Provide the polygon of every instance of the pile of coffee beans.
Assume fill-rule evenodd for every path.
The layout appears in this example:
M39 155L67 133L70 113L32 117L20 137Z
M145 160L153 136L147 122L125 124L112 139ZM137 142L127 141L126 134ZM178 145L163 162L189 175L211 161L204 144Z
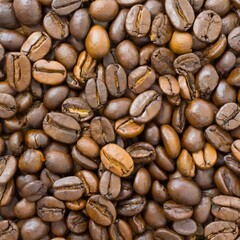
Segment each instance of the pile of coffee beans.
M0 0L0 240L198 240L240 240L240 57L240 0Z

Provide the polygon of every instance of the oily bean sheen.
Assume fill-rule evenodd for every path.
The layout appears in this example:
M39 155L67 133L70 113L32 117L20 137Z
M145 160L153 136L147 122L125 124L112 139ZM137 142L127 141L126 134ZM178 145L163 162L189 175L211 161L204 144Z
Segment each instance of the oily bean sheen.
M240 36L240 0L0 0L0 240L189 240L240 240Z
M109 143L102 148L100 152L100 157L102 162L107 169L113 173L120 177L126 177L130 175L134 169L134 164L132 159L130 155L122 148L115 144Z
M44 119L43 124L43 129L47 135L58 141L65 143L69 143L68 144L76 142L79 136L81 131L81 127L77 121L73 118L69 116L62 114L63 113L51 112L53 113L48 113Z

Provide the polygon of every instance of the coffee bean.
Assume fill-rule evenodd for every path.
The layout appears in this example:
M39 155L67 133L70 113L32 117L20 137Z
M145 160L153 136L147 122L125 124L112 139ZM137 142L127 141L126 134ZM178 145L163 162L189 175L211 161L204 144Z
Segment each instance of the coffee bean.
M192 25L195 19L193 8L187 0L182 1L176 0L178 1L168 0L165 3L165 5L166 11L174 27L181 31L187 31Z
M135 192L141 195L145 195L149 192L151 185L151 177L149 173L146 168L141 167L137 172L134 179L133 188Z
M220 34L222 26L222 21L220 17L216 12L210 10L207 10L203 11L197 16L193 26L193 30L196 37L203 42L210 43L214 42L218 37Z
M20 53L10 53L7 55L6 64L7 78L10 86L14 89L19 92L26 90L29 86L31 82L31 65L29 59L24 55Z
M79 136L80 136L81 128L77 121L73 118L69 116L62 114L63 113L51 112L53 113L48 113L44 119L43 124L43 129L47 135L56 140L65 143L70 144L76 142Z
M228 42L231 48L237 52L238 54L240 51L240 47L238 45L239 37L240 27L237 27L233 29L228 36Z
M132 239L132 234L133 234L131 229L128 223L121 219L116 219L109 227L109 234L112 240L117 240L117 238L119 238Z
M62 104L61 111L65 114L72 117L78 121L79 122L84 122L92 118L94 114L93 111L86 101L85 101L81 98L77 97L73 97L71 98L67 98Z
M64 0L53 0L51 5L53 10L58 14L61 15L67 15L76 10L81 6L81 1L71 0L70 1Z
M115 144L109 143L102 148L100 152L100 157L102 162L107 169L113 173L120 177L126 177L130 175L134 169L134 166L133 161L130 155L122 148Z
M99 186L99 190L101 195L106 198L110 200L112 200L116 198L120 193L121 187L121 178L112 173L108 171L105 171L101 177L100 179Z
M176 240L181 240L184 238L182 237L174 231L170 229L166 228L160 228L156 230L154 234L154 239L158 240L162 239L165 240L169 239Z
M1 221L0 222L0 230L1 228L0 232L1 238L4 240L4 239L8 239L17 240L19 237L19 229L17 225L17 224L10 220L3 220Z
M89 217L98 224L103 226L107 226L111 225L114 220L115 222L116 216L116 210L114 206L110 201L103 198L103 197L99 195L95 195L91 197L88 200L86 207L86 211Z
M225 237L229 239L233 239L237 237L238 233L238 228L236 224L237 223L226 221L219 221L210 223L205 227L204 232L204 237L211 239Z
M122 201L121 200L117 206L117 213L124 216L133 216L141 212L143 212L142 211L146 205L146 200L144 196L139 195L135 194L137 195L133 195L129 198L126 200Z
M60 63L56 61L49 61L49 62L45 60L37 60L33 65L33 69L32 73L35 80L41 83L45 84L54 85L58 85L64 81L66 77L66 70L64 66Z
M64 216L65 211L65 207L63 202L53 197L49 196L43 198L37 202L37 213L40 218L44 221L48 222L52 222L61 220Z
M151 24L150 25L151 20L151 16L149 10L144 6L139 4L132 7L129 11L126 18L126 24L125 22L126 31L132 36L137 37L141 37L145 36L148 32L150 28Z
M77 177L64 177L66 178L62 178L54 182L53 187L54 195L57 199L65 201L73 201L79 199L82 195L84 191L84 187L82 181Z
M195 233L196 233L197 229L197 225L195 221L191 219L187 219L185 220L177 221L173 223L173 228L177 233L182 235L185 236L189 236Z

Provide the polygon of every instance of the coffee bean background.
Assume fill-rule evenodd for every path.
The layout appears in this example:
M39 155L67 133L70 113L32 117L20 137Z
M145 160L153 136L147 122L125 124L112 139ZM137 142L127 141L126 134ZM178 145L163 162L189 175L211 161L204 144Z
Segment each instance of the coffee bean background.
M240 0L0 0L0 240L205 240L240 240L240 39Z

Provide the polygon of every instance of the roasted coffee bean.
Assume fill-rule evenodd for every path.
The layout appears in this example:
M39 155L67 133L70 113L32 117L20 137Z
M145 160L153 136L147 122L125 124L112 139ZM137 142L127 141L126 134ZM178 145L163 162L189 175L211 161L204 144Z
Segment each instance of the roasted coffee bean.
M102 148L100 152L101 161L108 170L120 177L126 177L130 175L134 169L134 164L132 159L130 155L122 148L115 144L111 143L109 143Z
M181 31L187 31L192 25L194 21L195 17L193 9L189 2L186 0L182 1L176 0L178 1L168 0L165 3L165 5L166 11L174 27Z
M176 178L170 179L167 185L167 189L169 194L175 202L181 204L190 206L195 205L199 203L201 198L201 192L197 184L191 180L185 179L187 178L179 177L181 178ZM190 198L187 196L191 195L192 197Z
M227 79L227 82L231 85L235 86L239 86L240 84L239 71L240 73L240 67L237 67L233 69L230 73Z
M219 110L216 116L216 123L220 126L225 130L232 130L236 128L240 125L240 119L239 108L237 104L232 102L233 103L227 103L222 106Z
M161 239L165 240L169 239L176 240L183 240L183 237L178 234L174 231L170 229L166 228L159 228L155 231L154 235L154 239L159 240Z
M78 122L73 118L64 114L55 112L50 112L52 113L48 113L44 119L43 124L43 129L47 135L56 140L65 143L70 144L76 142L79 136L80 136L81 128Z
M166 74L174 75L176 74L174 69L173 67L173 63L175 59L175 56L173 52L166 48L162 47L163 48L158 48L152 52L151 57L151 63L156 71L161 75L168 75Z
M1 168L0 175L0 185L4 185L7 184L14 175L17 169L17 162L15 157L10 155L8 155L0 157L0 170Z
M63 202L53 197L49 196L45 197L44 197L37 202L37 213L38 215L43 221L48 222L54 222L63 219L65 211L65 207Z
M51 48L52 44L52 41L48 34L44 32L33 32L24 43L21 48L21 52L27 56L32 62L34 62L43 58L46 56Z
M68 98L62 103L61 110L63 113L72 117L78 121L79 122L84 122L92 118L94 115L93 111L86 101L84 99L77 97L71 97L73 98Z
M135 176L133 184L133 188L135 192L141 195L145 195L149 192L151 185L151 178L150 174L146 169L142 167L137 172Z
M239 169L240 163L240 162L231 155L226 155L224 158L225 163L228 168L232 171L235 172L239 177L240 173Z
M237 52L238 54L240 51L240 47L238 46L239 36L240 31L240 27L237 27L233 29L228 36L228 42L231 48Z
M219 238L236 239L237 236L239 231L236 223L227 221L218 221L216 222L212 222L207 225L204 230L204 237L212 240L213 239Z
M15 99L12 95L3 93L0 93L0 117L3 119L11 118L12 117L16 114L17 110L17 104Z
M97 79L91 78L93 79L88 80L85 89L86 99L90 107L95 110L103 107L107 101L108 93L107 94L107 89L105 83L100 80L101 79Z
M66 70L64 66L60 63L56 61L49 61L49 62L45 60L38 60L33 64L33 68L32 72L33 76L36 81L44 84L53 85L58 85L64 81L66 77Z
M98 116L100 117L96 117L91 121L90 128L92 138L100 145L104 145L115 141L115 133L113 128L110 122L107 118Z
M35 130L28 130L25 135L25 142L29 148L34 148L34 149L47 147L50 142L50 141L49 137L45 134L43 130L37 129Z
M142 37L146 35L149 31L151 24L151 16L149 10L144 6L139 4L132 7L129 11L126 18L126 24L125 22L126 31L127 31L129 35L136 37Z
M6 61L6 65L7 79L9 83L10 86L14 89L19 92L26 90L29 86L31 82L31 64L28 58L24 54L20 53L9 53L7 56Z
M15 240L19 239L19 229L17 225L17 224L10 220L4 220L0 221L0 235L3 240L12 239L10 240Z
M193 26L193 30L196 37L203 42L210 43L214 42L217 39L221 32L222 25L222 21L220 17L216 12L210 10L207 10L203 11L197 16Z
M68 215L66 220L67 226L70 231L78 234L81 233L85 232L87 230L88 224L87 220L88 220L82 213L78 212L71 211Z
M136 98L135 98L130 107L130 108L129 112L133 119L136 123L146 123L153 119L157 114L161 108L162 100L161 96L157 94L158 93L153 90L149 90L142 93Z
M195 221L191 219L185 219L187 220L182 220L173 222L173 228L177 233L182 235L185 236L189 236L194 234L195 232L196 234L197 229L197 225Z
M122 66L118 64L110 64L106 69L106 85L108 90L111 95L115 97L119 97L123 95L125 93L127 86L127 78L126 73Z
M60 200L67 201L73 201L77 200L83 195L84 191L84 189L83 182L77 177L69 176L71 177L68 177L62 178L54 182L53 187L53 193L56 198Z
M126 200L122 201L121 200L117 206L117 213L124 216L133 216L141 212L143 212L142 211L146 205L146 198L143 196L139 195L135 194L137 195L133 195L129 198Z
M132 239L132 235L133 235L132 231L128 223L121 219L117 219L110 225L108 231L109 231L109 235L112 240L117 240L118 238L127 239Z
M100 225L99 225L92 220L90 220L89 223L89 232L93 240L98 240L98 236L99 237L104 240L108 239L108 233L106 228Z
M205 137L207 141L217 149L220 151L225 152L230 152L230 148L233 141L233 140L230 134L229 133L218 126L216 125L212 125L205 129L204 134Z
M11 201L15 192L14 182L13 179L10 179L6 184L2 185L0 185L0 205L1 207L4 206L8 205Z
M151 68L147 66L142 66L137 68L130 73L128 77L128 86L134 93L138 94L148 90L155 81L156 77L155 71Z
M69 29L67 20L65 17L61 17L56 14L55 12L51 11L45 15L45 16L43 20L43 25L46 30L47 33L53 38L59 40L65 39L69 34Z
M135 215L134 216L129 218L128 221L129 226L130 226L133 231L134 232L138 234L140 234L144 232L146 228L146 224L144 219L141 214L142 213Z
M134 163L139 164L137 163L143 164L147 164L151 162L156 159L156 154L155 150L153 146L145 142L137 142L139 143L135 143L129 146L126 150L130 155L132 158L134 162Z
M53 10L58 14L61 15L67 15L72 12L76 10L81 6L81 2L80 0L78 1L72 0L68 1L64 0L53 0L51 5Z
M94 195L88 199L86 207L86 211L89 217L95 222L100 225L104 226L108 226L112 224L115 221L116 217L116 210L114 206L110 201L105 199L100 195Z
M110 200L114 200L120 194L121 186L121 178L112 173L108 171L105 171L101 177L100 179L99 186L99 190L101 195L106 198Z

